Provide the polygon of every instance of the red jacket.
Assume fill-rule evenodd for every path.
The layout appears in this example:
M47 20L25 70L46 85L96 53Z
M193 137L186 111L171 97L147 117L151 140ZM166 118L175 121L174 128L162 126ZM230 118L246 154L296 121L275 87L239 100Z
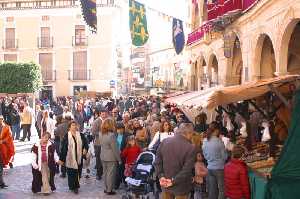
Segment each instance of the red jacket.
M224 170L224 176L225 192L225 196L230 198L233 199L242 199L240 198L250 199L250 187L248 177L247 167L245 163L243 161L236 159L232 159L225 165Z
M128 164L133 164L137 159L139 155L142 151L140 147L138 146L135 146L131 147L127 147L122 151L121 156L121 157L125 159L125 163Z

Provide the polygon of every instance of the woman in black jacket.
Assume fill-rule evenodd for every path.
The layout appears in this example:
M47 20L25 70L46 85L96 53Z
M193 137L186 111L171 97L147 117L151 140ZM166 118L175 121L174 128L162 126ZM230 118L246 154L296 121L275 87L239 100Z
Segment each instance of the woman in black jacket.
M62 145L59 164L64 165L65 165L67 169L69 189L75 193L76 194L78 194L78 190L80 186L79 183L79 178L81 177L82 169L83 158L84 158L88 150L88 143L84 135L78 131L78 125L75 121L71 121L68 127L68 134L65 135L63 141L62 140Z

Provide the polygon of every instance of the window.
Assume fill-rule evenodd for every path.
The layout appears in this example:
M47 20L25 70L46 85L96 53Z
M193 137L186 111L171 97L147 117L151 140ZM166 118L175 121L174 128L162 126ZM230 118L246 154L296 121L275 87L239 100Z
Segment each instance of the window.
M6 34L5 47L8 48L16 48L15 32L15 28L6 28L6 32L5 36Z
M86 91L87 91L87 86L73 86L73 94L76 95L81 92Z
M17 62L17 54L4 54L4 61L7 62Z
M41 37L39 41L39 44L41 48L48 48L52 46L51 43L50 32L50 28L48 27L41 27Z
M46 80L53 80L53 60L52 53L40 53L39 56L39 64L41 65L42 75L43 79Z
M73 79L76 80L87 80L87 53L88 52L84 51L73 52Z
M83 25L76 25L75 28L75 45L78 46L82 45L86 45L87 41L86 42L87 38L85 36L85 26Z

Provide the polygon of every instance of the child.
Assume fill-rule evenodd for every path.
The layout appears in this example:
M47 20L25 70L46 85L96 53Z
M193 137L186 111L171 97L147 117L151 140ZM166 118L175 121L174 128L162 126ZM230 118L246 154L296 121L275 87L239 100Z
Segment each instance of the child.
M41 192L45 194L46 195L50 194L52 190L53 191L56 190L54 182L54 178L56 169L56 162L58 162L59 158L56 152L54 144L51 143L49 139L52 135L48 132L47 132L42 136L41 140L32 147L32 172L33 176L32 187L32 192L35 193Z
M232 151L231 160L225 165L224 170L224 178L225 196L231 199L239 199L243 198L246 199L250 199L250 187L248 177L247 167L245 163L241 160L239 159L241 158L244 151L242 147L238 146L234 146Z
M91 160L93 156L94 153L92 149L93 149L92 145L93 143L89 141L91 140L89 140L87 141L91 143L89 143L89 149L87 153L83 158L83 170L84 168L86 173L85 178L89 179L87 178L90 178L90 170Z
M202 152L198 152L196 158L195 169L194 186L194 199L202 199L202 185L204 182L204 178L207 174L208 173L208 169L206 168L204 163L203 161L203 157L201 153Z
M122 151L121 156L125 161L125 168L124 175L127 177L131 177L132 175L132 169L133 165L137 159L139 155L142 151L142 149L138 146L134 137L135 136L129 136L127 141L127 145L125 149Z

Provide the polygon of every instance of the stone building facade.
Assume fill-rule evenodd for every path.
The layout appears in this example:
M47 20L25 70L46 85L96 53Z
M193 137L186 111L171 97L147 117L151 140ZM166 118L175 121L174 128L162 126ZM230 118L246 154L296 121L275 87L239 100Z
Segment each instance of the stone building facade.
M93 34L83 20L81 13L80 1L70 0L0 0L0 61L27 62L32 61L41 65L41 69L43 80L43 93L40 95L57 96L73 96L75 92L84 90L102 92L113 92L117 87L111 88L110 82L117 76L118 59L117 51L121 38L121 27L117 24L120 24L122 9L112 0L97 0L98 26L98 30L97 34Z
M223 16L210 20L211 14L209 9L213 5L209 5L202 0L199 0L191 6L192 18L192 24L194 24L194 30L189 36L189 40L188 47L191 53L190 83L188 87L192 90L197 90L221 84L225 86L236 85L249 81L273 77L281 75L300 73L300 0L259 0L255 1L251 0L252 5L247 10L239 9L236 13L232 12L227 13ZM238 2L242 6L250 0L229 0L227 2L234 4ZM200 26L209 26L202 34L203 28ZM195 11L195 6L199 7Z

